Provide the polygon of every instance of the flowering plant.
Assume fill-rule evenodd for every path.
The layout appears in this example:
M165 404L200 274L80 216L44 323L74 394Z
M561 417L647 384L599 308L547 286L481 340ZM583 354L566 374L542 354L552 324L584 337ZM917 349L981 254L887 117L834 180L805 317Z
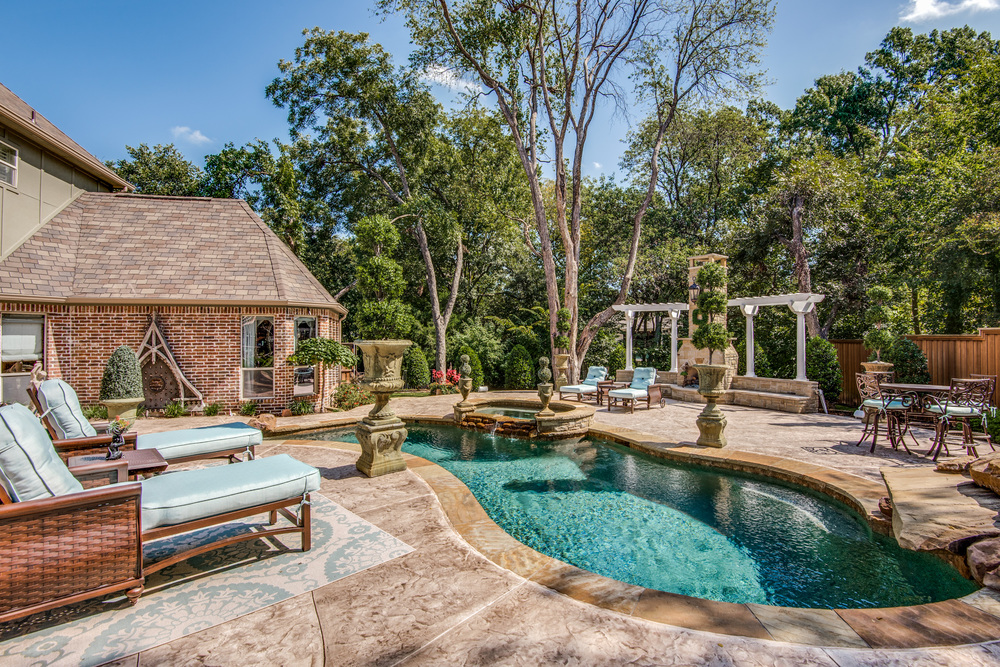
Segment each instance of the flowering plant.
M108 425L108 433L115 436L120 435L126 432L131 428L135 421L121 417L117 417L116 419L110 421Z
M442 372L435 369L431 371L431 374L433 382L439 384L457 384L461 377L458 371L454 369L449 369L445 372Z

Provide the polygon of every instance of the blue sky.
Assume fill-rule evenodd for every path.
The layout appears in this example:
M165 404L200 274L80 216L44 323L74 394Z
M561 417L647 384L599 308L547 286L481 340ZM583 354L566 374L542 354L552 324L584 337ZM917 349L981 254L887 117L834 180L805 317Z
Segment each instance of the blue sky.
M7 58L0 69L0 81L101 160L125 157L125 145L173 143L190 159L201 166L205 154L217 152L228 141L240 145L255 139L287 138L286 114L266 100L263 89L277 74L277 60L292 58L303 28L318 26L328 30L367 31L403 64L411 47L403 23L397 19L383 21L373 16L367 0L216 1L157 3L108 1L89 5L100 10L81 11L80 2L17 3L3 10ZM762 61L772 82L763 95L786 109L818 76L857 68L893 25L905 25L919 32L965 25L1000 36L1000 0L778 0L776 22ZM601 118L589 141L587 161L590 175L615 172L629 120L608 113Z

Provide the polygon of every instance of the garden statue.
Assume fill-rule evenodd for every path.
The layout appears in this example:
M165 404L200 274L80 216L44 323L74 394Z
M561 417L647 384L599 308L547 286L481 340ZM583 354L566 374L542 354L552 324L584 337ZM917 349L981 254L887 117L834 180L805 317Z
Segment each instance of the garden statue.
M400 451L407 435L405 425L388 406L390 395L404 386L401 371L403 355L412 342L407 340L371 340L355 342L364 355L365 375L361 385L372 392L376 400L375 405L366 417L357 426L356 435L363 452L356 464L357 469L366 475L372 477L405 470L407 466Z
M556 414L548 406L553 394L553 386L550 382L552 375L549 366L549 359L546 357L539 357L539 366L538 377L541 382L537 385L542 407L536 416L548 417Z

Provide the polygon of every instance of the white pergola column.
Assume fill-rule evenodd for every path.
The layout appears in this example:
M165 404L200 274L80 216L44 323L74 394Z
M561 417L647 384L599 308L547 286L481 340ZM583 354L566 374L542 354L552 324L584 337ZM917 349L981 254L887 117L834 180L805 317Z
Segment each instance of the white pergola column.
M805 301L803 302L789 302L789 308L796 314L797 322L796 336L797 338L797 371L796 380L808 380L806 373L806 338L805 315L811 312L815 307L815 303L811 301Z
M629 310L626 313L626 365L625 370L633 371L632 331L633 318L634 314L633 311Z
M678 321L681 314L681 310L668 310L667 312L671 321L671 365L670 372L675 373L679 372L678 365Z
M746 319L746 377L756 377L755 372L755 347L753 318L759 311L760 305L743 304L739 306Z

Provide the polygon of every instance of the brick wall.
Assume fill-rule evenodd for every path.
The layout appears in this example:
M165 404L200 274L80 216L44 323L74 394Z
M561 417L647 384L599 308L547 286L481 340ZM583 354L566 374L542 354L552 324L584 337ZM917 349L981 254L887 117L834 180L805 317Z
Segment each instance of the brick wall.
M75 306L36 304L0 303L0 313L37 313L46 315L45 367L51 377L60 377L75 387L84 405L97 403L104 364L114 349L123 343L138 351L147 330L150 316L156 311L164 337L185 377L204 397L206 404L219 402L225 411L238 409L241 402L241 319L244 315L273 316L275 325L274 397L258 400L261 410L278 413L292 402L294 371L284 360L294 351L294 319L300 316L316 316L318 335L340 339L338 314L318 309L225 307L219 306ZM338 369L324 369L322 381L317 373L317 387L324 395L307 396L318 409L338 385Z

